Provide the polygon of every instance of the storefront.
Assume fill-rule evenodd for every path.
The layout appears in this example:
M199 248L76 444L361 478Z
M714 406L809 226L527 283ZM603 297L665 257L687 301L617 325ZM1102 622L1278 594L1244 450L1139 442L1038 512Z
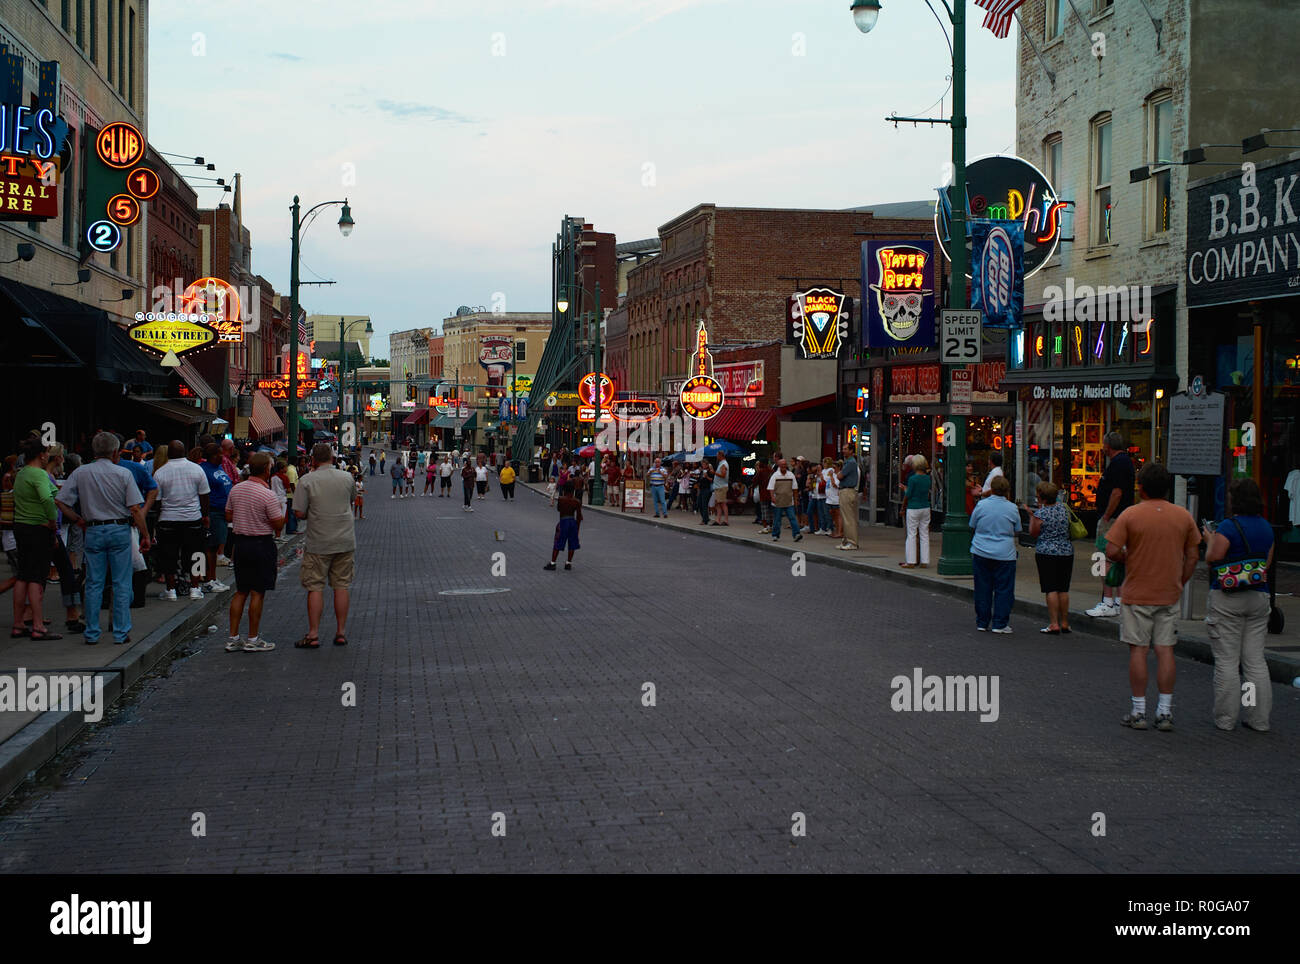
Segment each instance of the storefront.
M1152 459L1163 461L1167 403L1163 399L1179 385L1174 363L1175 290L1167 285L1120 307L1094 294L1067 304L1028 307L1022 341L1004 383L1018 392L1023 443L1018 481L1012 479L1016 498L1031 501L1030 474L1063 488L1072 507L1085 513L1094 509L1096 490L1106 464L1104 440L1108 432L1120 432L1137 469ZM1149 317L1137 320L1134 309L1150 307Z
M1195 182L1188 191L1187 292L1188 316L1188 374L1201 377L1208 389L1225 395L1227 475L1203 480L1200 488L1206 515L1221 518L1227 481L1237 477L1253 477L1262 489L1265 516L1278 528L1278 559L1300 559L1300 500L1287 493L1300 494L1300 212L1300 157L1257 166L1249 183L1240 171Z

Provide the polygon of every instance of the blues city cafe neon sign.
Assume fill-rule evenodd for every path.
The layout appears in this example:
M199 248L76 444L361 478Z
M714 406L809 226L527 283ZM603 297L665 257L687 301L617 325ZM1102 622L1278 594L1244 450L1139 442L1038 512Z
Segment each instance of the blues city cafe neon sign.
M1062 215L1069 203L1060 199L1045 174L1032 164L1018 157L1006 155L993 155L969 162L966 167L966 186L965 211L968 228L967 245L971 244L969 228L971 221L980 220L1018 222L1023 233L1023 277L1030 277L1054 255L1061 240ZM945 255L951 260L949 223L954 201L953 184L939 189L935 216L936 236ZM968 277L972 262L968 259Z

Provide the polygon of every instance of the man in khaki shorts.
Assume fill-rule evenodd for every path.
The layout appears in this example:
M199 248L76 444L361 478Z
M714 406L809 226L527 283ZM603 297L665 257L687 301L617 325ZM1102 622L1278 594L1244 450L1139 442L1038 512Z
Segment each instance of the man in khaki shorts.
M311 451L312 471L301 478L295 490L293 510L296 518L306 520L306 544L300 571L300 582L308 592L308 631L294 646L298 648L319 648L319 624L323 610L323 592L327 583L333 590L337 630L333 641L337 645L346 645L346 625L350 601L349 588L353 577L355 541L352 506L355 495L355 483L350 474L334 466L332 449L327 443L317 443Z
M1146 729L1147 649L1152 645L1156 649L1159 701L1156 716L1157 730L1172 731L1172 698L1176 672L1173 648L1176 642L1175 626L1180 598L1197 565L1201 536L1191 515L1186 510L1167 501L1172 479L1164 465L1149 462L1136 477L1142 501L1124 511L1107 531L1107 557L1113 562L1125 564L1121 609L1121 640L1129 645L1132 709L1120 722L1134 729Z

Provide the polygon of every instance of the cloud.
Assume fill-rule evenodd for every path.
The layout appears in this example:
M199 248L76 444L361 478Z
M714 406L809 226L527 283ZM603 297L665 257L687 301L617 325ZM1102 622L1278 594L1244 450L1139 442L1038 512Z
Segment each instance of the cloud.
M301 61L305 58L297 55L285 52L273 52L269 55L273 58L281 59L291 61Z
M376 105L380 110L397 118L421 117L439 121L451 121L457 123L468 123L472 122L470 117L434 105L409 102L402 102L385 99L376 100Z

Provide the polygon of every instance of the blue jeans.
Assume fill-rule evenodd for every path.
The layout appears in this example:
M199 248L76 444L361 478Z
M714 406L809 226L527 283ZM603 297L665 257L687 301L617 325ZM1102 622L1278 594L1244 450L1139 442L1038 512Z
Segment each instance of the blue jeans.
M124 641L132 629L130 608L133 596L132 545L130 526L120 524L108 526L91 526L85 530L85 552L87 572L85 591L85 637L87 642L97 642L101 634L100 610L106 580L111 579L112 595L112 632L117 643Z
M298 521L293 511L293 499L289 498L286 505L286 517L285 534L290 535L296 533L298 526Z
M651 487L654 509L656 514L662 513L666 515L668 509L665 497L665 487L662 485L652 485Z
M778 540L781 532L782 519L788 517L791 531L797 541L801 536L797 518L795 506L773 507L774 516L772 534L773 540Z
M810 506L808 514L808 522L813 531L831 530L831 523L829 510L825 498L810 499Z
M977 627L990 628L990 616L992 628L997 629L1005 628L1008 624L1014 598L1016 560L997 560L972 553L974 584L974 599Z

